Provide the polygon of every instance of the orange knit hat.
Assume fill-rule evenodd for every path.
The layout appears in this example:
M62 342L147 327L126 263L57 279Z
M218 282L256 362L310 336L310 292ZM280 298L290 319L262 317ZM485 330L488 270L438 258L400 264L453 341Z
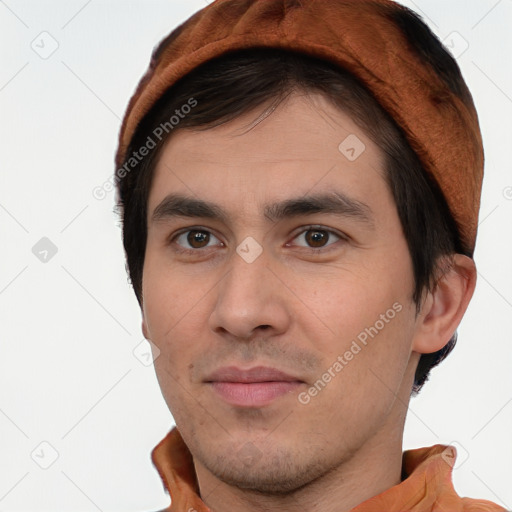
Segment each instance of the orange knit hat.
M204 62L227 52L252 47L269 47L293 50L329 61L347 70L360 80L401 128L426 170L439 185L457 225L463 248L473 255L476 238L484 162L483 148L477 113L467 86L458 92L411 43L396 21L396 14L407 9L391 0L217 0L198 12L168 35L154 50L149 68L141 80L128 105L120 131L116 161L117 169L123 165L129 144L140 121L167 89L179 79Z

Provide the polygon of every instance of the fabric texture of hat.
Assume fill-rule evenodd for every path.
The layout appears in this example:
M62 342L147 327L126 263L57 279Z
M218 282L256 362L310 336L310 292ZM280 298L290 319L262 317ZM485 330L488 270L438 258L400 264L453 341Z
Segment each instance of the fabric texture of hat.
M202 63L231 51L257 47L271 47L296 51L331 62L351 72L370 92L401 128L426 171L438 184L454 217L464 249L472 256L476 239L484 161L483 148L477 113L469 90L457 91L411 43L396 21L396 13L406 8L390 0L216 0L195 14L169 34L154 50L149 68L141 80L128 105L120 131L116 162L117 168L122 166L131 140L140 121L168 88Z

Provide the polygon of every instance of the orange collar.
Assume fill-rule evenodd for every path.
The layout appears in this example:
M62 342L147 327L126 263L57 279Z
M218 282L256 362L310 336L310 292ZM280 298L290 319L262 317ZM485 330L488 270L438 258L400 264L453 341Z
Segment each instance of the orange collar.
M429 447L405 451L403 455L403 474L401 483L367 500L350 511L353 512L401 512L405 511L416 512L444 511L457 512L507 512L505 509L489 501L458 497L452 485L452 468L457 455L456 448L438 444ZM199 489L192 456L176 425L152 451L151 458L162 480L164 487L171 497L172 503L165 511L172 512L180 512L192 509L198 512L211 512L199 496Z

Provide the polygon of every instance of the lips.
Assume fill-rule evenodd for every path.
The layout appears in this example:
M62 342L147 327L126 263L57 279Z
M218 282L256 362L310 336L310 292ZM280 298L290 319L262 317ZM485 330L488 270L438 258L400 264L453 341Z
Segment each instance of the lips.
M253 367L253 368L245 370L232 366L231 366L218 369L205 379L206 382L233 382L244 383L267 382L303 382L302 380L294 376L290 375L275 368L262 366Z
M231 366L221 368L212 373L205 381L217 395L230 405L241 407L262 407L271 403L278 398L297 390L304 382L298 378L281 371L275 368L260 366L245 370Z

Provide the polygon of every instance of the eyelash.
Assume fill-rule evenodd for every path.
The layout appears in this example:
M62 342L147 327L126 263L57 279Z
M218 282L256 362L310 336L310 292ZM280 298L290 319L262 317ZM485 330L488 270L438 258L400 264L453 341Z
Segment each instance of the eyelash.
M200 226L194 226L180 231L169 238L169 244L174 244L176 245L175 251L183 254L196 254L209 248L209 247L193 249L186 249L176 244L175 244L175 240L184 234L194 231L211 234L211 235L215 236L211 231ZM292 240L309 231L322 231L336 236L341 239L337 241L348 241L348 237L340 233L320 225L308 225L302 227L302 230L295 235ZM312 254L318 254L330 251L332 249L328 249L332 244L318 248L299 246L302 250Z

